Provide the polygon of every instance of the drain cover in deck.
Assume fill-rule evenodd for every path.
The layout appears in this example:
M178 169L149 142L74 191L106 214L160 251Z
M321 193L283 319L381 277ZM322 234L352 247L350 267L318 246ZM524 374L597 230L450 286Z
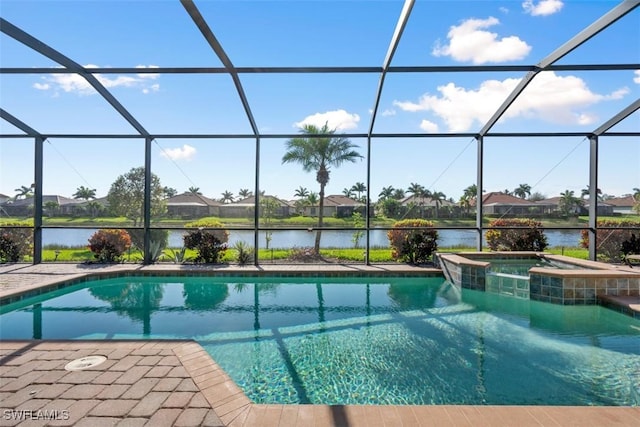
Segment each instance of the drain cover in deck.
M65 365L65 370L71 371L75 371L82 370L97 366L104 362L107 358L105 356L97 355L88 356L74 360Z

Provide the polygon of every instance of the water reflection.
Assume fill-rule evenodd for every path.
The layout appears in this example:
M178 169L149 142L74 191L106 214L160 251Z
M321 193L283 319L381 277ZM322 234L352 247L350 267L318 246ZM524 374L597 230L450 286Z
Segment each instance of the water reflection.
M122 285L116 285L98 286L89 288L89 293L94 297L110 304L114 312L128 317L135 321L143 322L143 335L148 336L151 334L151 318L152 312L158 309L164 293L164 289L163 284L157 283L126 283Z
M183 287L184 306L188 309L195 310L209 310L214 309L217 307L227 299L229 295L228 285L219 283L185 283Z

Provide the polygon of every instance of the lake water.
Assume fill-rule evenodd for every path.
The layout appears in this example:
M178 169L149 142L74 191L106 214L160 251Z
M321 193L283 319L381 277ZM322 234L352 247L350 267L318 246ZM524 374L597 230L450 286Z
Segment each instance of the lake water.
M43 245L60 245L72 247L86 246L95 229L70 229L43 229ZM273 231L269 248L309 247L314 245L315 233L305 231L289 230ZM476 247L476 232L471 230L439 230L438 246L442 248L456 246ZM581 236L579 230L549 230L545 232L550 247L578 247ZM347 248L354 248L353 231L330 230L322 232L322 247ZM253 230L244 230L240 231L230 231L229 247L240 241L244 241L252 245L254 237ZM371 230L370 237L370 247L389 247L386 230ZM169 247L183 247L183 230L171 230L169 237ZM260 247L266 247L266 233L261 231L260 240ZM359 242L359 247L364 247L366 242L364 233Z

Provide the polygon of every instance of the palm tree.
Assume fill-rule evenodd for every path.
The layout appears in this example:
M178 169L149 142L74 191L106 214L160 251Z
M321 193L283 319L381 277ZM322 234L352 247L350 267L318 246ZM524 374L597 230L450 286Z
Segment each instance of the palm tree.
M582 206L584 202L579 198L575 197L574 191L566 189L565 192L560 193L559 207L561 211L564 215L568 215L575 212L576 209Z
M331 130L326 122L323 127L319 128L314 125L306 124L301 131L304 136L290 139L286 143L286 152L282 159L282 163L300 163L305 172L316 171L316 181L320 184L318 227L323 228L323 215L325 188L329 180L331 166L338 167L347 162L353 162L364 157L356 151L357 146L351 143L349 139L335 135L335 129ZM316 234L314 250L319 253L321 234L320 229ZM330 135L328 136L316 136L318 135Z
M233 193L227 190L222 193L222 198L219 200L223 203L229 203L234 201L234 198Z
M80 186L72 196L75 199L81 199L87 201L91 199L95 199L96 194L96 190L88 188L89 187Z
M421 197L424 193L426 190L423 186L417 183L412 182L406 191L408 193L409 193L415 197Z
M446 199L446 195L443 193L439 191L434 191L436 192L432 192L430 196L433 200L435 204L435 217L438 218L438 212L442 202Z
M384 200L393 196L395 189L391 186L386 186L388 187L383 187L381 191L378 196L380 200Z
M394 189L392 196L393 199L400 200L404 198L405 196L405 192L403 189L399 188L398 189Z
M303 199L307 198L309 195L309 190L304 187L300 186L299 188L295 190L294 197L298 198Z
M583 189L581 191L581 198L583 199L588 196L589 196L590 192L590 186L588 185ZM598 188L596 191L597 196L597 200L602 200L602 193L601 189Z
M21 198L27 198L33 196L33 190L32 192L33 185L29 187L23 186L14 190L18 193L14 198L14 200L17 200Z
M194 195L202 195L202 194L199 187L196 187L192 186L188 188L188 193L190 193Z
M165 194L166 198L171 198L177 195L178 191L174 188L166 186L163 187L163 191Z
M634 188L632 189L633 193L633 198L636 199L640 199L640 188Z
M239 190L238 195L239 197L246 198L250 197L254 194L248 189L244 189L244 188Z
M527 184L520 184L517 188L513 190L513 194L518 197L525 199L531 194L531 186Z
M362 193L366 192L367 188L365 184L361 182L358 182L351 187L351 191L357 193L357 197L358 201L364 201L363 198Z
M351 189L345 187L342 192L342 193L345 197L352 198L353 196L353 191L352 187Z
M314 192L310 192L306 198L306 203L310 206L318 205L319 203L318 193Z

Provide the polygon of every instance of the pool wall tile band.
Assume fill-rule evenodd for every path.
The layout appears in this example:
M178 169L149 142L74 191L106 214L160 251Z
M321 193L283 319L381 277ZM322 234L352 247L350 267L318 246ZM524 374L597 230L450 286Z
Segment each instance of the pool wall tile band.
M436 269L426 269L410 272L384 271L318 271L314 272L306 271L288 271L284 272L262 271L240 271L224 272L212 270L198 270L168 271L132 269L128 271L108 272L92 272L73 279L17 291L0 297L0 305L15 303L27 298L33 297L53 291L95 280L104 280L125 277L241 277L269 277L292 278L302 277L315 278L332 278L349 277L372 278L383 278L442 277L441 271Z
M610 296L635 297L640 296L640 273L624 270L620 270L613 266L602 263L546 254L537 254L514 252L485 253L436 254L437 263L441 268L446 279L460 288L502 293L506 293L518 297L561 305L592 305L602 303L603 297ZM490 278L496 281L489 284L487 270L491 264L487 259L531 260L537 257L543 258L568 269L541 267L534 267L529 270L529 286L528 293L524 280L514 280L510 282L508 278ZM608 306L612 304L602 304Z

